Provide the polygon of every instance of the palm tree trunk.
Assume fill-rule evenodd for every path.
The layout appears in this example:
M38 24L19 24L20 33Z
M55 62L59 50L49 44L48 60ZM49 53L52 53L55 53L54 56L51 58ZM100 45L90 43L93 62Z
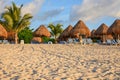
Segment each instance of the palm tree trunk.
M55 44L57 44L57 37L55 35Z
M16 31L15 36L15 44L18 44L18 35Z
M118 35L118 41L119 39L119 33Z
M82 37L83 36L79 35L79 41L81 45L82 43Z
M103 43L105 43L105 35L103 33Z

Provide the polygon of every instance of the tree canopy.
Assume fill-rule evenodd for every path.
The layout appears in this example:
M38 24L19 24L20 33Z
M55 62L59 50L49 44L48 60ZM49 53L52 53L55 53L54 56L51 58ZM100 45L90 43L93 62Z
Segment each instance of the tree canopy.
M30 43L33 37L33 31L32 33L33 29L31 29L28 27L25 28L18 33L19 40L24 40L25 43Z
M55 39L56 44L57 43L57 39L58 35L62 33L63 31L62 26L64 26L60 24L54 25L55 24L50 24L49 23L48 28L50 28L51 32L51 34Z
M30 25L31 21L30 23L30 19L32 19L32 15L28 13L23 15L22 17L21 10L23 6L22 4L19 8L14 2L12 2L12 6L8 7L5 7L6 11L3 13L2 14L0 22L5 28L8 32L14 32L15 34L15 43L17 43L18 39L18 35L17 35L21 30Z

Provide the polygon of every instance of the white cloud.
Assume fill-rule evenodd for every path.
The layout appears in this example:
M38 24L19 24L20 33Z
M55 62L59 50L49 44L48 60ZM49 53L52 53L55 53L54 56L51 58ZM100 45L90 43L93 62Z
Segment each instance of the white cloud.
M73 7L70 14L70 19L71 21L75 21L81 19L85 21L93 21L102 17L110 16L113 17L119 18L120 16L120 0L83 0L82 4L73 6Z
M4 0L0 0L0 14L4 12L4 10L5 6L11 1Z
M64 10L64 7L62 7L58 9L55 9L44 12L42 16L40 16L40 20L44 21L50 18L56 17L58 15Z
M1 15L4 11L5 12L6 9L4 8L11 5L9 4L14 0L0 0L0 17L1 19Z
M0 14L1 14L3 10L3 6L1 6L0 9ZM4 4L4 0L1 0L0 3L0 5L3 5Z
M35 15L39 12L41 7L45 0L33 0L27 4L24 4L24 5L22 9L22 14L29 13L30 13L34 16Z
M33 1L23 4L22 13L23 16L25 13L31 13L34 17L35 18L37 14L37 12L38 14L42 6L42 4L43 4L45 0L31 0ZM1 4L0 9L0 14L4 12L5 8L4 10L5 6L10 6L12 1L16 2L14 1L16 0L0 0L0 6ZM21 2L20 6L22 4Z

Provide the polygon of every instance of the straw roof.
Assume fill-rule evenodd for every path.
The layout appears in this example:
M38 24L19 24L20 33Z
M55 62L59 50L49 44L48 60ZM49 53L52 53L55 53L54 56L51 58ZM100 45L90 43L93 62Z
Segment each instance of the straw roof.
M116 20L115 20L113 24L112 24L108 30L108 34L114 34L112 33L116 34L119 34L120 36L120 20L118 19Z
M106 39L113 39L113 36L112 35L108 35L107 34Z
M32 41L35 41L40 43L41 41L42 43L42 38L38 37L33 37Z
M9 31L11 32L8 32L7 31L8 35L7 39L10 40L14 40L15 38L15 32Z
M79 20L75 26L73 28L70 33L71 35L71 37L79 37L79 33L81 35L85 35L86 37L90 36L90 32L89 28L85 25L83 21Z
M2 39L7 38L7 32L5 28L0 24L0 38L4 38Z
M100 25L95 32L96 35L106 35L107 34L108 26L107 25L103 23L103 24Z
M39 37L43 36L50 37L51 35L47 28L43 25L40 25L40 27L34 31L34 36Z
M58 37L61 38L68 38L70 36L70 32L73 27L70 25L61 33L62 34Z

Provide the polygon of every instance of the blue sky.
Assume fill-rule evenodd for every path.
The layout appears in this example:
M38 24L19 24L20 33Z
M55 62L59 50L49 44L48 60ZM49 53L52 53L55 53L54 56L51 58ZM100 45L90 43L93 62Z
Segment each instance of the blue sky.
M39 27L42 23L43 24L47 26L49 23L53 23L55 24L59 23L63 24L63 28L66 28L69 24L73 26L77 23L78 20L80 20L84 21L87 26L88 26L90 30L98 28L102 23L104 23L109 26L113 23L115 19L119 19L120 17L120 0L0 0L0 5L2 5L2 7L0 7L0 14L4 11L4 7L10 5L11 5L11 1L14 1L17 5L24 4L22 11L22 14L29 13L30 13L34 16L32 20L32 22L30 26L35 29Z

